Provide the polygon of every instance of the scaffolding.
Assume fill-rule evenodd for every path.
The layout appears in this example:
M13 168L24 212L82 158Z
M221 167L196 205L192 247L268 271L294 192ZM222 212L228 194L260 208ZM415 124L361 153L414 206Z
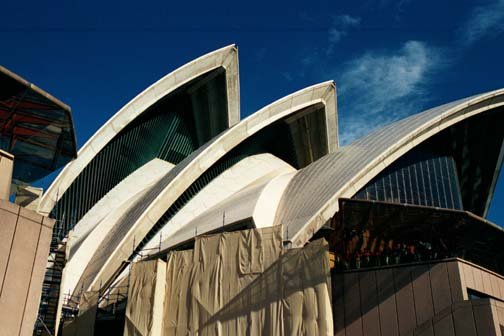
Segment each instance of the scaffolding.
M47 267L42 288L41 300L39 308L38 317L34 329L34 335L41 336L54 335L57 313L59 297L60 297L60 288L63 270L66 262L66 242L63 242L58 239L57 235L53 235L50 248Z
M82 290L77 294L68 293L63 295L61 316L59 330L64 334L69 330L81 329L83 316L85 320L84 325L89 328L89 321L92 321L95 330L99 330L102 332L106 332L108 336L121 335L123 331L125 318L125 311L127 302L129 286L129 276L111 287L101 285L97 291L91 291L85 292ZM95 301L89 302L89 297L96 297Z

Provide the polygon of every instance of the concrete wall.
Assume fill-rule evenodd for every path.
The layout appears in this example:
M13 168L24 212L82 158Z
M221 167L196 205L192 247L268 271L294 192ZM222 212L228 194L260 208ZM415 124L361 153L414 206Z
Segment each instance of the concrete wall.
M504 277L460 259L451 259L437 262L406 265L401 265L385 268L380 268L333 274L333 307L335 331L335 335L353 336L358 335L375 335L379 336L410 335L416 327L426 323L446 309L462 302L468 299L467 288L472 289L500 300L504 300Z
M54 220L48 218L9 202L0 200L0 238L1 236L0 246L0 336L27 335L32 335L38 311L45 270L48 258Z
M10 193L12 176L13 168L13 164L14 156L4 151L0 150L0 200L8 200Z
M479 266L466 261L460 261L458 265L461 278L461 284L464 288L468 288L504 301L504 277L496 273L487 270ZM468 299L467 290L464 293L464 299Z

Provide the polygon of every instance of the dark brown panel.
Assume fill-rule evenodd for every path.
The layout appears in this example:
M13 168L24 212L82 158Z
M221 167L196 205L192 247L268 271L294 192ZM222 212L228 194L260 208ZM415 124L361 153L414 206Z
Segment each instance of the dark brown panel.
M429 269L429 265L420 265L412 268L411 276L412 276L413 289L415 302L415 308L417 320L417 324L419 325L423 323L432 318L434 314L431 288L430 284Z
M362 336L362 326L360 301L360 293L358 277L358 273L345 273L344 276L344 287L345 309L345 314L346 336Z
M501 303L497 302L497 313L499 324L504 326L504 303Z
M433 326L431 321L429 319L429 321L423 324L416 329L415 328L414 335L415 336L434 336L434 331Z
M434 308L434 314L438 314L446 308L451 306L452 302L447 266L446 263L438 263L436 264L432 264L430 270L430 274L432 293Z
M382 270L376 271L378 294L380 319L381 333L384 336L390 336L399 335L397 316L397 310L395 298L395 293L393 275L393 269L384 269Z
M362 317L363 333L366 336L380 336L380 326L378 306L378 298L376 276L374 271L365 272L359 273L360 292Z
M455 336L455 330L453 324L452 316L450 307L446 309L438 315L433 319L434 333L437 336Z
M470 301L465 301L454 304L453 309L453 316L455 332L457 336L476 336L476 329L472 309L472 305Z
M449 279L450 290L452 301L452 303L462 301L464 300L464 295L465 287L463 286L461 276L463 276L463 271L461 263L457 261L447 262L447 268Z
M345 315L344 292L344 283L342 274L334 274L332 277L332 289L333 301L332 299L333 307L333 320L334 326L335 336L345 336Z
M478 335L492 336L497 334L496 326L494 322L491 307L488 300L476 300L472 301L473 305L473 311L476 328Z
M397 308L399 331L399 335L405 335L409 331L413 330L416 326L416 318L414 306L414 302L413 289L411 281L411 268L402 267L395 269L394 274Z

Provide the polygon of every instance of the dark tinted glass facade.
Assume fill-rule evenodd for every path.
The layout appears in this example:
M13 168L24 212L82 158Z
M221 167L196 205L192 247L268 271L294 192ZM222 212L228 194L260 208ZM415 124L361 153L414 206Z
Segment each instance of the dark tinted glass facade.
M417 149L408 153L382 172L356 194L354 198L361 199L411 204L453 209L463 209L455 161L452 156L436 154L427 150Z
M53 99L48 98L44 92L35 88L12 73L0 66L0 149L11 153L15 158L14 163L13 180L14 184L29 184L42 178L66 164L77 156L75 138L70 110Z
M134 120L110 141L88 164L65 192L53 210L52 216L60 221L55 231L61 238L106 194L131 173L154 158L159 158L176 165L205 142L227 128L227 104L225 70L217 69L206 75L198 78L165 97Z

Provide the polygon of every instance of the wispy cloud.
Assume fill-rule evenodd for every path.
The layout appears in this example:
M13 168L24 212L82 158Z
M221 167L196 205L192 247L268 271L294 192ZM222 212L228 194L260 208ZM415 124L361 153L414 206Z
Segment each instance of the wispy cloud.
M267 49L264 47L259 47L255 52L255 57L257 61L261 61L266 58L265 57L267 54Z
M282 75L283 76L285 80L290 81L294 80L294 75L290 72L283 72Z
M328 43L327 54L331 54L334 50L334 46L343 38L348 34L349 30L356 27L360 25L361 19L360 17L357 17L346 14L332 17L332 23L328 31Z
M383 125L421 111L429 102L428 87L435 75L434 70L438 72L446 66L458 61L458 55L478 41L504 32L504 0L487 0L484 4L478 6L471 10L470 15L456 32L458 37L449 45L442 47L434 47L430 44L412 40L405 43L396 49L386 50L369 50L346 64L332 76L336 80L339 94L338 100L340 119L340 139L343 145ZM327 77L327 69L333 67L333 51L338 43L361 24L361 18L349 15L341 15L332 17L332 24L327 32L327 42L326 46L305 54L301 60L302 68L311 68L316 64L324 64L324 77ZM400 15L411 2L411 0L394 1L390 0L369 0L381 7L396 6L396 15Z
M397 50L386 52L368 52L347 64L340 76L336 76L340 94L342 143L347 143L352 140L367 133L372 129L419 111L426 99L425 86L429 80L432 72L439 64L439 51L422 42L416 41L408 41Z
M368 0L366 4L366 8L377 8L381 10L387 10L389 14L393 15L396 21L400 21L405 11L407 6L413 1L411 0Z
M371 51L348 63L340 76L336 76L336 80L339 85L339 92L341 143L345 144L368 133L374 129L422 110L428 102L427 88L433 76L433 70L438 70L454 61L448 48L435 48L423 42L415 41L409 41L397 50L377 52ZM452 46L456 49L466 49L481 39L504 33L504 0L491 0L485 4L475 7L471 12L470 16L458 31L458 38ZM400 1L401 7L410 1ZM382 0L387 4L388 0Z
M461 30L460 40L460 44L467 47L486 36L498 34L504 32L504 0L494 0L484 5L475 7L471 13L470 18L466 21Z
M329 30L329 42L336 43L340 41L343 37L347 35L349 28L355 27L359 25L361 21L360 17L356 17L345 14L346 15L341 15L333 17L332 21L332 25Z

